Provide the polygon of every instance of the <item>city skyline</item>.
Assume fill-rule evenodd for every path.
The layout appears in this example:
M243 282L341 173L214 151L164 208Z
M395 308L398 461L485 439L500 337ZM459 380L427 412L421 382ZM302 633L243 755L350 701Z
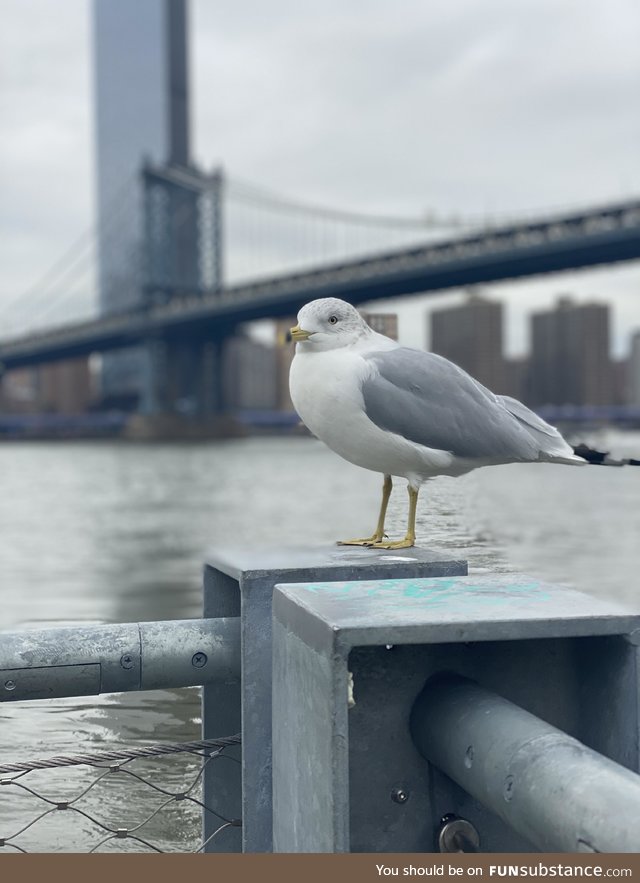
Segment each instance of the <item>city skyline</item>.
M595 301L579 302L567 294L559 295L552 307L531 311L527 320L529 345L525 354L514 360L503 345L504 314L503 303L488 296L471 293L464 303L435 310L425 316L426 336L431 342L427 348L456 363L495 393L513 396L535 409L547 405L636 405L640 403L640 327L631 332L629 348L622 359L611 348L612 310L608 304Z
M418 214L427 208L473 214L523 212L616 199L640 191L633 146L639 124L630 97L640 79L640 63L631 47L640 22L640 11L629 2L616 2L616 16L592 3L523 3L516 14L496 0L480 14L466 1L453 11L435 3L424 9L407 0L392 11L375 3L365 27L351 5L308 13L279 2L272 6L267 21L258 5L241 23L232 4L209 5L198 0L192 4L195 157L208 168L222 160L233 173L294 197L369 211ZM92 191L88 4L83 0L67 0L55 20L44 12L43 0L5 0L7 77L2 86L8 133L1 150L5 209L0 304L31 285L91 221ZM534 306L548 307L559 289L570 290L578 300L602 296L615 305L614 347L619 353L627 348L628 329L640 325L640 267L636 264L497 286L493 292L507 303L507 347L513 354L524 351L525 314ZM395 303L402 335L415 346L416 318L425 308L455 301L456 293ZM532 57L543 29L545 34L545 69L512 61ZM322 46L334 33L331 70L326 68ZM350 119L348 139L336 137L345 119ZM381 70L376 62L380 49L389 61ZM547 28L548 17L554 18L553 35Z

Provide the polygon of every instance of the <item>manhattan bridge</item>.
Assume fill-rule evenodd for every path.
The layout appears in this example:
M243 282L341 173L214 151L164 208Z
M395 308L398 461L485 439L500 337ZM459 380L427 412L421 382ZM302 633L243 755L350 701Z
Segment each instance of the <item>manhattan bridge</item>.
M5 304L0 315L0 360L4 370L143 345L151 350L153 370L146 409L171 409L170 399L195 393L202 413L215 413L219 401L214 379L209 389L192 389L197 378L216 377L216 357L224 340L246 321L293 316L304 303L317 297L337 296L356 304L381 298L412 295L640 258L640 199L531 219L492 220L426 215L414 218L367 215L297 202L225 176L219 169L207 175L190 167L145 167L114 196L107 222L86 232L36 286ZM97 255L118 255L109 284L116 293L107 312L100 309L96 281L99 271Z

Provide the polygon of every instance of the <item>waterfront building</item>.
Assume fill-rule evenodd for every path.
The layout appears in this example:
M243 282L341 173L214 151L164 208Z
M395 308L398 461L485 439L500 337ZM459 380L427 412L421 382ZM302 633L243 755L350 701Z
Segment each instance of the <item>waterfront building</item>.
M533 405L555 404L596 405L611 404L613 399L612 367L610 353L610 325L609 308L606 304L594 303L577 304L570 297L561 297L553 309L533 314L531 318L531 353L529 382L530 400Z
M431 351L443 356L460 366L475 378L496 393L506 392L506 380L503 353L503 305L473 292L464 303L435 310L430 313Z
M371 313L365 312L361 314L365 320L373 330L396 341L398 340L398 316L394 313Z
M275 325L276 389L276 409L284 411L293 411L294 409L289 390L289 375L291 366L295 353L295 344L288 337L289 329L296 324L297 318L293 317L276 320Z
M628 362L627 379L627 389L628 403L633 406L640 407L640 330L636 330L632 335Z
M94 402L95 393L89 356L73 359L67 359L41 365L31 368L21 368L10 371L3 377L0 389L0 411L12 414L41 413L78 414L87 411Z
M224 342L222 361L222 384L224 409L229 411L250 409L261 410L271 410L276 408L278 399L277 376L277 352L276 348L241 333Z

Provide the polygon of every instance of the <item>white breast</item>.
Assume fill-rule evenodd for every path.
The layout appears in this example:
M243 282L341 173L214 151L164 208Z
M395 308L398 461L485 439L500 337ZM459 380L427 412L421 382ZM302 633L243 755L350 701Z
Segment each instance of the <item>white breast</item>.
M364 468L383 473L406 477L419 475L424 478L445 471L452 458L447 452L435 451L416 445L397 435L377 427L366 415L361 391L363 381L377 368L348 347L322 352L297 352L292 363L290 375L290 390L293 403L303 422L312 433L345 459Z

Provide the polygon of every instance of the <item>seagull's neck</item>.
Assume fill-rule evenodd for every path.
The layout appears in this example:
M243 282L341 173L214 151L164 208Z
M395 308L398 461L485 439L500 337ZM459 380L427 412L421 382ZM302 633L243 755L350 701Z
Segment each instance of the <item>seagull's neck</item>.
M397 342L386 336L379 333L368 327L367 326L351 345L351 349L356 352L383 351L394 349L400 345Z

